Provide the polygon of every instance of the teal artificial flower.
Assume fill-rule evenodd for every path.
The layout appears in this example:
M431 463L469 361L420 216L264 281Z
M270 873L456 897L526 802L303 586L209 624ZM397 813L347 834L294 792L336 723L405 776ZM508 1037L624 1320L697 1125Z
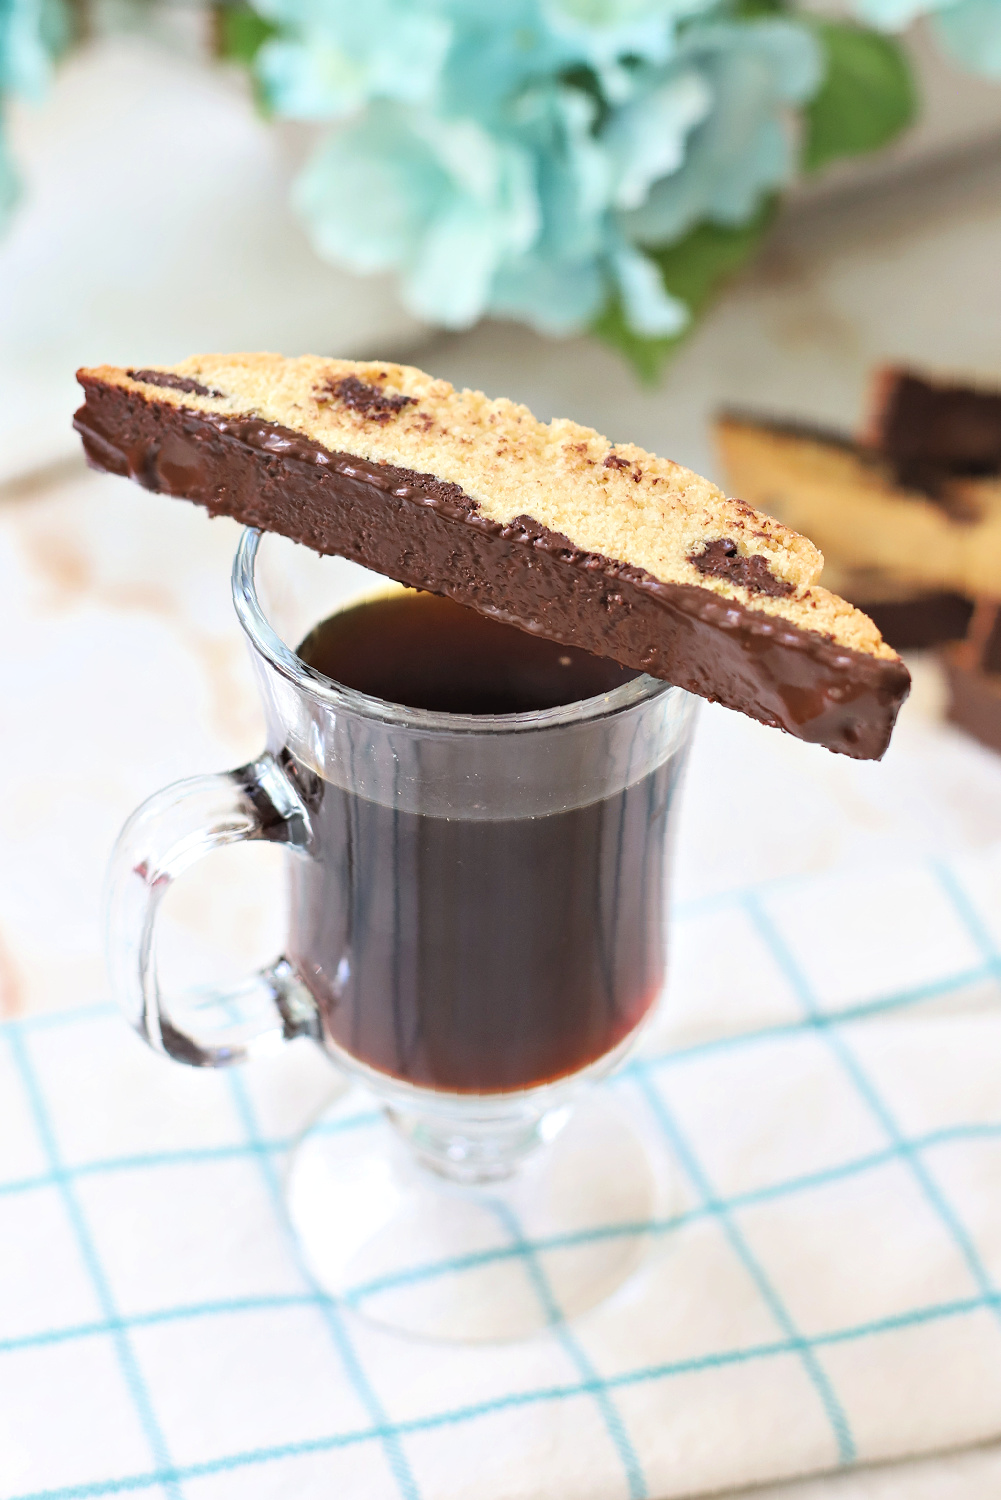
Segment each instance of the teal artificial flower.
M696 66L682 66L672 70L614 114L603 132L603 143L611 158L615 177L613 197L616 208L623 211L637 209L646 203L655 184L676 174L684 164L690 133L712 112L714 97L708 81Z
M68 34L68 19L60 0L0 0L0 106L6 97L15 94L34 99L40 98L50 78L54 58L65 46ZM19 179L5 145L2 117L0 120L0 230L4 227L19 195Z
M946 48L958 62L974 72L1001 79L1001 0L961 0L936 11L934 15L934 25Z
M406 304L420 317L448 327L466 327L485 314L516 317L548 333L584 330L614 298L635 334L664 338L680 333L690 316L684 303L669 294L644 247L671 243L701 218L737 224L754 214L762 195L787 178L794 161L782 111L808 97L822 76L818 48L808 29L780 20L716 23L693 20L676 36L680 0L512 0L500 9L472 0L439 0L435 15L451 27L451 40L422 103L375 97L322 145L296 185L295 201L321 254L361 271L396 270ZM629 76L617 104L602 85L613 63ZM594 39L599 33L619 40L603 54ZM266 0L297 9L321 0ZM646 36L646 55L627 51ZM294 108L303 114L306 92L298 92Z
M869 25L885 31L900 31L920 15L929 14L934 28L949 53L965 68L992 77L1001 78L1001 0L853 0L853 8L857 16Z
M567 65L592 69L605 99L614 106L634 93L638 64L660 64L666 61L673 49L676 20L704 8L700 0L543 0L542 12L548 32L564 53Z
M351 9L348 0L254 0L279 32L258 54L258 78L275 113L298 118L359 117L322 147L301 178L294 197L320 253L360 270L393 269L400 273L405 301L414 311L448 327L465 326L486 312L516 316L549 333L584 329L617 294L636 332L673 335L687 320L685 306L664 291L657 270L634 241L624 216L645 206L653 188L683 171L690 134L720 108L719 87L735 76L747 116L760 101L734 58L745 40L755 55L768 46L753 28L734 27L695 50L677 31L712 0L480 0L375 0ZM756 139L751 161L760 167L748 191L750 203L777 174L773 160L761 166L767 143ZM712 131L700 148L712 171ZM766 66L764 113L774 112ZM754 57L743 71L756 77ZM717 200L726 187L714 179ZM681 183L691 193L691 173Z
M432 96L451 38L450 26L440 16L407 0L258 0L258 12L280 28L280 35L264 44L256 59L257 73L271 108L284 116L302 119L323 119L350 115L377 97L420 105Z
M452 29L452 43L440 76L436 104L442 114L474 117L494 129L502 128L527 92L554 81L579 59L548 28L539 0L505 0L500 4L484 4L482 0L442 0L442 7Z
M16 93L38 99L50 79L51 55L48 32L54 19L53 9L43 0L0 0L0 93Z
M467 327L483 313L498 266L507 257L524 251L537 236L539 209L528 154L512 143L494 138L473 120L448 121L415 109L380 103L372 106L359 121L335 133L322 147L296 183L293 201L308 222L318 251L359 271L398 270L405 302L417 315L449 327Z
M337 118L382 98L431 105L440 113L499 119L523 91L584 71L610 101L618 102L632 94L637 66L664 63L672 53L677 23L703 10L715 0L504 0L500 5L478 0L254 0L256 11L279 30L258 52L254 66L271 109L292 118Z
M764 19L756 21L695 23L686 31L665 79L697 78L710 101L687 141L682 164L653 184L644 204L624 215L624 230L635 242L652 246L673 242L705 218L726 225L739 225L751 217L764 195L790 180L795 166L794 147L782 114L787 107L810 99L821 81L824 63L814 36L804 27L785 20Z
M520 254L506 258L499 268L484 310L524 319L546 333L565 333L585 326L604 302L606 291L600 263L604 239L604 223L611 185L609 162L594 134L598 106L587 93L559 84L540 87L522 97L516 116L519 145L528 153L538 205L537 233Z
M31 98L40 98L50 78L53 57L64 45L66 31L66 17L62 6L52 0L0 0L0 94L15 93Z
M654 177L681 164L686 133L707 106L706 97L683 85L656 102L647 122L658 130L657 141L629 124L642 107L637 102L628 118L614 114L605 128L599 129L599 110L589 95L565 86L539 91L532 101L531 122L522 111L522 138L531 142L540 200L540 234L528 253L500 268L488 311L521 319L546 333L568 333L587 327L601 311L612 292L618 293L635 330L654 337L680 332L688 317L683 304L665 292L655 266L624 238L614 213L625 197L629 203L642 201Z
M614 209L619 163L629 155L624 137L607 144L595 128L599 110L588 93L557 83L523 95L505 133L492 133L471 119L445 119L429 112L387 103L373 104L358 121L339 129L323 144L295 185L294 201L320 254L360 272L397 271L405 304L419 316L446 327L467 327L486 313L517 317L548 333L566 333L586 328L616 291L638 331L659 335L678 332L687 320L687 309L664 291L655 267L620 231ZM679 110L672 166L682 158L685 114ZM643 163L632 175L638 182Z

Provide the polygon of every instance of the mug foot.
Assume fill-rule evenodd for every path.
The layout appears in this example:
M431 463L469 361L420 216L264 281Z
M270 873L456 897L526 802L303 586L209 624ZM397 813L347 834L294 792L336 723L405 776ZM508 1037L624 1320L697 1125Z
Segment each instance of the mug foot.
M541 1147L492 1180L464 1181L462 1171L442 1173L433 1149L388 1117L362 1089L354 1089L337 1100L305 1134L293 1156L287 1182L288 1212L312 1273L325 1291L376 1323L412 1336L462 1342L506 1341L525 1338L591 1310L621 1288L650 1254L657 1222L668 1212L666 1169L625 1108L607 1093L593 1093L540 1119L533 1143Z

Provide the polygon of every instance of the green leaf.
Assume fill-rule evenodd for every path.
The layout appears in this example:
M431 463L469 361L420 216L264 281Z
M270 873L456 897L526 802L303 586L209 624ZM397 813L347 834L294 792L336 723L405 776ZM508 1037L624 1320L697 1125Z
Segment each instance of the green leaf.
M801 165L811 172L838 158L868 152L885 145L914 121L918 106L916 86L906 57L898 43L886 36L852 24L813 21L812 26L825 54L826 72L820 90L804 108L805 136Z
M658 265L666 290L688 305L692 321L680 334L662 338L642 337L629 327L618 297L612 298L591 329L594 334L626 357L643 383L655 384L669 358L678 350L711 300L756 251L773 220L778 198L769 197L754 217L745 224L734 228L707 221L696 226L677 242L659 249L644 248L644 253Z
M623 355L643 384L652 385L657 383L663 367L673 350L683 340L683 334L670 338L648 338L635 333L627 323L620 299L614 296L606 305L602 312L591 326L591 332L600 340Z
M732 11L733 18L739 20L754 20L767 17L781 16L788 13L789 7L786 0L735 0Z
M248 66L252 65L259 50L278 30L276 25L262 17L247 4L223 4L216 7L217 45L218 54L222 59Z

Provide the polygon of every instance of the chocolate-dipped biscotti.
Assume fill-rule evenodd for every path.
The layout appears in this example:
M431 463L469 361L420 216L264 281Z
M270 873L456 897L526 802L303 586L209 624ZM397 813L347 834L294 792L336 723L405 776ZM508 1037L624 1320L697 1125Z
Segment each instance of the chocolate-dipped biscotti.
M937 497L951 478L1001 475L1001 392L954 381L931 379L906 368L887 366L877 370L874 378L870 420L862 441L891 460L899 483Z
M454 388L415 369L390 364L253 354L197 357L169 369L87 369L78 373L87 397L75 420L91 464L303 543L320 552L345 555L410 586L433 591L526 630L612 658L856 759L881 757L910 682L906 669L866 616L816 583L824 561L811 542L685 469L631 445L617 445L571 421L540 422L521 405Z
M1001 478L922 466L927 488L916 488L916 464L904 464L905 484L894 456L836 433L745 414L729 413L718 419L716 431L727 474L749 500L793 525L809 528L831 564L850 569L873 570L911 590L951 591L967 597L1001 592Z

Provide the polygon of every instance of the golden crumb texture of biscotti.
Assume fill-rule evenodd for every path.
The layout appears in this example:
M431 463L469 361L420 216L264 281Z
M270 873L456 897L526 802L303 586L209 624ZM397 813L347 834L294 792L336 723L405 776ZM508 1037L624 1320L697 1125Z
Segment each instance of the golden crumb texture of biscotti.
M250 416L287 428L333 452L412 470L459 486L485 518L503 525L528 516L583 551L641 569L660 582L695 586L828 638L842 647L885 659L897 657L865 614L817 584L824 558L812 542L789 527L725 493L689 469L630 444L614 444L594 430L561 418L544 424L521 404L454 387L415 368L391 363L250 353L196 356L172 366L145 367L147 372L174 376L206 388L210 395L137 380L126 370L106 366L80 372L81 376L133 389L148 401L224 416ZM693 562L713 540L733 541L742 557L761 556L773 577L790 587L778 598L699 570Z

